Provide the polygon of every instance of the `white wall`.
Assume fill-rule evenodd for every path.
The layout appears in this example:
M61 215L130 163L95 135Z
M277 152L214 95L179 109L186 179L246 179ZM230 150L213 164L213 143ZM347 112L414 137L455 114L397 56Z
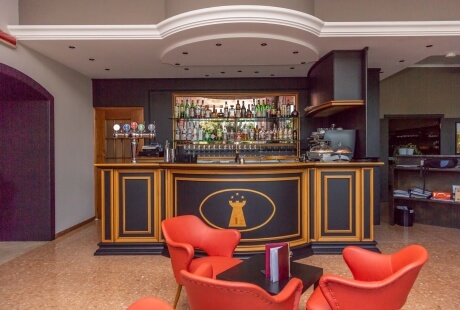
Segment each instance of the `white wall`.
M94 199L93 156L94 152L93 137L92 83L90 79L31 50L19 44L15 50L0 43L0 62L21 71L39 83L54 96L55 142L55 219L56 233L62 231L94 216ZM0 29L6 32L6 24L18 24L18 0L0 0Z

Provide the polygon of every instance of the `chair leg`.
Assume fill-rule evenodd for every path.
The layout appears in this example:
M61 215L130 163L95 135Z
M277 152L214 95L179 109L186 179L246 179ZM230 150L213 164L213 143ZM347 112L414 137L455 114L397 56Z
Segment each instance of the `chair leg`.
M176 291L176 294L173 308L176 309L177 304L181 293L182 285L178 285L178 287Z

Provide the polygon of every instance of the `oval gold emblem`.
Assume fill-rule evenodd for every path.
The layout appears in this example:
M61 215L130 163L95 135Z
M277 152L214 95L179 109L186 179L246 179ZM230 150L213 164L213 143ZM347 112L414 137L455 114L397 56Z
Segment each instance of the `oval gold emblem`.
M211 226L219 229L232 228L237 229L241 232L253 231L262 227L268 223L273 217L276 211L276 207L273 201L266 195L258 191L248 189L236 188L217 191L204 198L199 207L199 211L204 220Z

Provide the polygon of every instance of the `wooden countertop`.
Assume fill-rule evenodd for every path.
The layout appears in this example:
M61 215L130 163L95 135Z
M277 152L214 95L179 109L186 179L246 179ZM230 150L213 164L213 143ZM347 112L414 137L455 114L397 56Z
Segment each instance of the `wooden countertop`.
M263 162L247 162L243 164L233 163L229 162L229 163L212 162L210 158L209 163L166 163L162 161L142 161L137 163L125 162L99 163L93 165L98 168L121 168L140 169L151 168L174 169L183 168L190 169L201 169L205 168L212 169L235 169L239 170L248 169L280 169L317 168L338 168L375 167L382 166L384 162L282 162L276 162L271 161Z

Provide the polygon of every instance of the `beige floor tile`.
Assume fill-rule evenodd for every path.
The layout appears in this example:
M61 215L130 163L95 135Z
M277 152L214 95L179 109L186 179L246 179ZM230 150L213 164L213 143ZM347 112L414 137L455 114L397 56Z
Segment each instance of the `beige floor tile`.
M124 309L135 300L147 296L158 296L172 305L177 287L172 275L169 259L163 256L94 256L99 240L99 222L95 221L54 241L40 244L1 264L0 269L0 309L104 309L111 310ZM375 239L378 243L378 248L384 253L391 253L409 244L420 244L428 249L430 256L428 263L424 266L410 294L404 309L460 309L460 230L417 224L412 227L389 226L383 218L382 224L375 227ZM324 272L338 274L348 278L352 276L340 255L315 255L298 261L324 268ZM188 309L186 294L184 289L177 309ZM305 302L313 291L311 287L302 296L299 309L305 309Z

